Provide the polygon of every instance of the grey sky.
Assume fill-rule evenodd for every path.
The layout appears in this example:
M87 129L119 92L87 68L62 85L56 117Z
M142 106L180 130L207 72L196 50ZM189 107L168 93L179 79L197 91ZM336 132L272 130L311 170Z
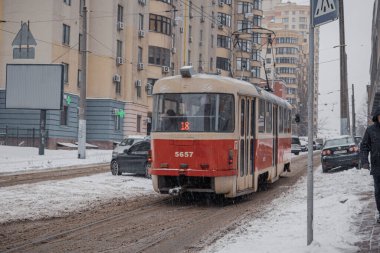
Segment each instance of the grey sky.
M371 52L371 35L373 8L374 0L344 0L345 16L345 32L347 60L350 109L351 111L351 91L352 84L355 84L355 104L357 117L364 114L366 110L365 108L367 100L366 87L370 82L370 76L369 71ZM334 21L320 27L320 51L319 60L320 64L319 75L319 117L326 123L325 127L330 133L339 134L340 128L340 73L339 48L332 48L339 44L339 21ZM292 0L300 4L309 4L310 0Z

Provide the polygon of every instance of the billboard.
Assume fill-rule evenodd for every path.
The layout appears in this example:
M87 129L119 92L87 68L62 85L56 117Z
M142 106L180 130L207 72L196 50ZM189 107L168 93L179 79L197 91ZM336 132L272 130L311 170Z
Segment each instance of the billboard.
M59 64L7 64L6 69L6 109L36 109L61 110L63 101L63 65Z

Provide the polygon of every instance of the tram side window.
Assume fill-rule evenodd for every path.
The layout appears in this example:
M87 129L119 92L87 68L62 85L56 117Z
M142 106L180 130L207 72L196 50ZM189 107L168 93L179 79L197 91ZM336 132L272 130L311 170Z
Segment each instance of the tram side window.
M283 116L284 108L280 107L279 110L279 121L280 119L279 127L279 131L280 133L284 133L284 122L285 124Z
M259 133L264 133L265 131L265 101L261 99L259 101L259 105L258 122L258 129Z
M266 133L271 133L272 131L272 103L268 102L266 104Z

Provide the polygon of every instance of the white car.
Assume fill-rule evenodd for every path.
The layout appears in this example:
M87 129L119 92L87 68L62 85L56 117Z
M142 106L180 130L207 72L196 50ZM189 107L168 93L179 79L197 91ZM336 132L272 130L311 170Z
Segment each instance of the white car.
M150 137L151 136L137 135L129 135L129 136L121 141L115 148L112 153L112 157L114 158L115 157L119 154L121 154L125 151L123 150L128 150L132 145L138 142L149 139Z
M293 153L298 156L301 151L301 145L300 140L298 136L292 136L291 149L291 153Z

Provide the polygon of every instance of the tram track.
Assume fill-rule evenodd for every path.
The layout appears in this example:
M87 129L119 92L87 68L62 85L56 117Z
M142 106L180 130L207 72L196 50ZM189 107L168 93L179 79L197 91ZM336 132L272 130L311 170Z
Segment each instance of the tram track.
M33 183L50 180L61 180L85 176L106 172L110 170L109 163L103 163L101 164L97 164L77 166L65 167L57 168L53 169L41 170L30 172L16 173L0 174L0 187L5 187L22 184L28 184Z
M0 251L9 252L69 252L73 251L80 252L94 251L101 252L196 252L215 241L230 231L237 228L246 218L260 217L263 207L274 199L279 197L296 183L301 176L306 174L307 156L294 157L294 165L291 172L269 187L267 191L256 193L243 198L239 198L226 205L221 206L219 202L211 202L207 200L188 201L166 196L153 195L138 197L133 200L121 200L102 206L100 210L93 210L80 214L75 214L68 217L36 221L20 222L3 226L4 234L0 234L0 239L5 239L0 245ZM314 153L314 164L316 168L319 164L319 153ZM2 238L6 235L13 238ZM22 233L22 238L16 238Z

